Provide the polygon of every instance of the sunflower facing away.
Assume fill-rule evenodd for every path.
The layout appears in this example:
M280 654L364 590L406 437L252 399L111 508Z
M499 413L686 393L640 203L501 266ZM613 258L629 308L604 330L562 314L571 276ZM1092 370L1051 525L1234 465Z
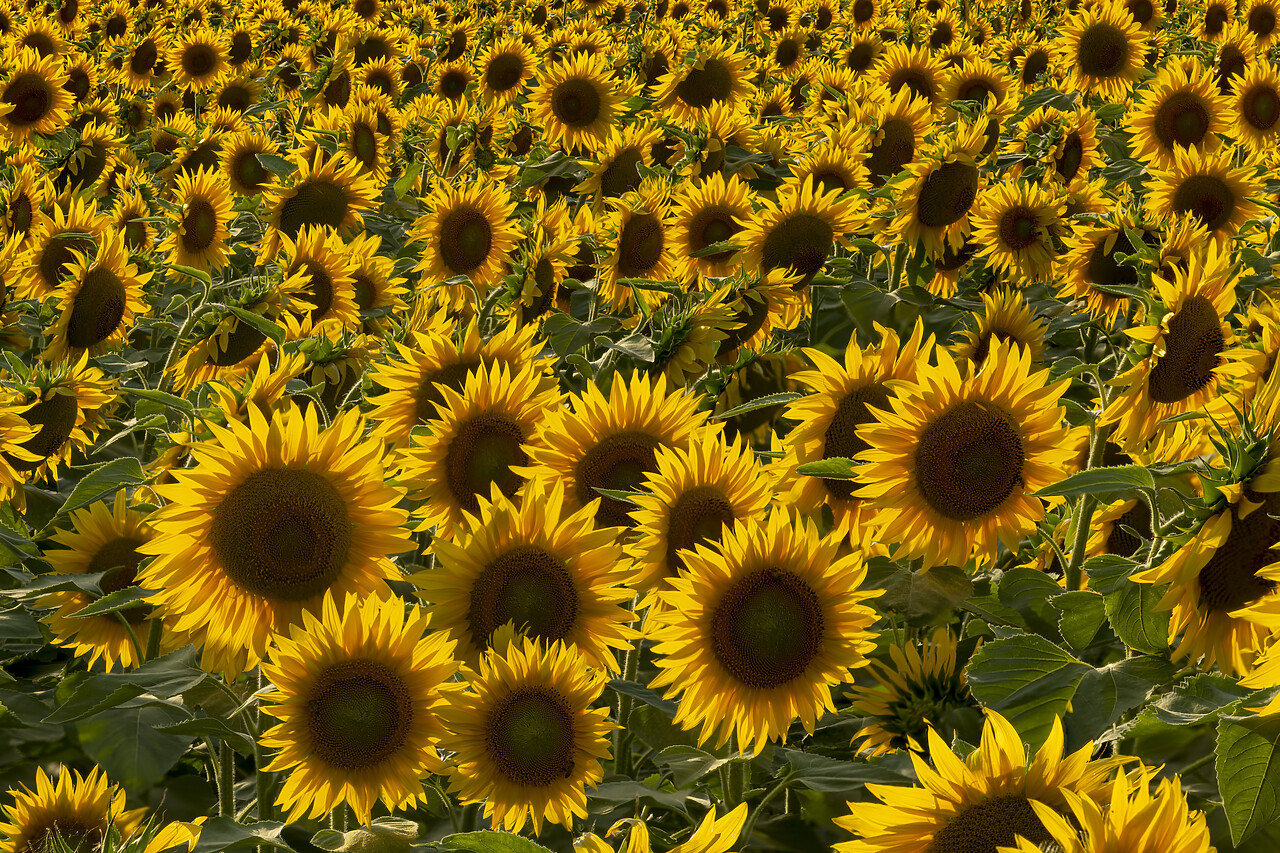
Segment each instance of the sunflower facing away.
M214 438L193 448L196 466L175 471L175 482L155 487L168 503L150 519L157 536L138 550L157 556L138 577L143 588L161 590L152 598L163 614L174 617L177 630L188 631L203 649L202 667L234 676L257 665L265 653L269 636L301 621L303 610L317 610L327 590L337 596L352 592L365 596L383 588L383 580L398 575L387 555L412 550L413 544L404 531L406 515L396 507L403 493L384 482L380 443L360 440L363 424L357 410L348 410L321 432L314 407L274 413L269 423L255 405L249 409L249 425L231 421L226 429L210 423Z
M618 671L614 650L628 648L637 634L626 626L636 617L626 608L635 594L625 585L630 578L612 530L594 528L594 504L575 511L566 506L563 488L558 484L545 491L534 484L516 503L496 491L481 503L470 524L451 539L437 537L431 545L439 561L434 568L411 576L428 602L437 628L450 631L458 643L458 657L474 667L493 641L494 632L507 625L545 644L560 641L577 646L587 664L603 670Z
M611 754L606 736L617 726L607 721L609 707L591 708L604 689L605 680L591 669L575 646L557 642L544 646L528 638L509 638L507 644L487 651L475 672L464 669L469 690L453 694L442 713L450 736L446 742L455 753L451 760L451 787L463 803L484 802L483 816L506 831L518 833L529 820L539 835L544 820L571 828L574 818L586 818L586 787L595 787L603 777L601 762Z
M1030 351L1009 341L996 341L979 371L962 373L948 351L937 348L937 367L920 367L915 384L899 387L888 408L875 410L875 421L858 429L857 436L870 446L856 457L867 464L857 467L859 487L855 495L869 501L883 540L897 543L896 556L923 557L925 566L948 564L962 567L972 555L980 566L994 560L999 540L1013 547L1044 516L1044 504L1032 493L1059 480L1073 451L1065 445L1065 414L1058 401L1068 386L1066 381L1048 385L1048 368L1032 373Z
M837 537L820 538L815 526L778 509L763 522L737 520L713 550L701 544L685 555L685 573L669 581L669 589L659 592L664 606L650 613L658 674L650 686L680 700L673 722L689 730L700 725L699 744L718 731L717 746L723 746L733 734L739 749L759 753L769 741L786 739L789 728L797 719L810 734L822 713L834 710L830 687L850 679L850 669L865 665L874 643L875 612L863 602L878 595L879 591L858 591L867 573L859 553L836 557L841 543Z
M450 694L462 685L449 681L459 666L452 656L453 644L442 632L430 630L430 616L392 596L347 594L340 612L332 592L326 592L318 616L304 610L303 623L273 637L270 661L262 669L276 690L264 697L263 711L282 721L260 736L261 745L279 750L265 770L289 772L277 799L292 820L320 817L345 802L362 825L369 825L371 810L379 800L390 810L425 802L421 778L444 769L434 746L445 733L438 715Z
M1050 736L1030 760L1021 737L1005 718L988 709L980 744L963 762L931 727L928 731L928 751L933 767L917 754L910 754L921 787L873 786L872 791L881 802L849 802L850 815L834 819L837 825L858 835L861 839L835 844L838 853L934 853L954 850L969 853L995 853L1001 847L1013 847L1019 835L1037 846L1053 840L1053 835L1038 816L1038 804L1062 814L1069 808L1066 792L1092 797L1102 794L1109 771L1117 764L1114 759L1090 760L1093 742L1066 756L1061 720L1055 717Z
M94 850L102 843L112 825L126 838L137 828L146 809L125 810L125 790L113 785L96 765L86 777L62 765L55 784L42 767L36 768L36 790L23 786L11 789L15 803L4 806L4 822L0 822L0 851L7 853L44 853L57 849L52 842L57 834L74 849Z

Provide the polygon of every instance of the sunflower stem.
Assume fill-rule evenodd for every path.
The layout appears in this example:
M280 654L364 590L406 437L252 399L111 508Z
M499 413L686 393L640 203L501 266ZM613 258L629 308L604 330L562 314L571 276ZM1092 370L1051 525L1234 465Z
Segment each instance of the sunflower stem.
M629 718L633 705L633 697L619 691L615 691L618 697L617 722L620 728L614 732L614 765L615 773L626 776L630 774L630 738L628 728ZM639 652L633 645L625 650L623 657L622 679L631 683L638 676Z
M149 623L149 629L145 660L154 660L160 656L161 642L163 630L162 620L158 618L152 618Z
M231 747L226 741L222 741L219 747L219 753L217 765L218 777L219 816L234 817L235 808L234 787L234 757Z
M902 275L905 268L906 257L908 250L907 243L899 243L895 250L892 268L892 274L889 288L890 292L897 292L900 288Z
M766 806L780 793L789 794L788 786L793 776L789 773L777 782L764 796L751 812L743 828L742 834L738 840L740 845L744 847L749 846L755 823ZM785 797L784 799L784 811L785 809Z
M1090 530L1090 522L1097 503L1096 496L1091 493L1087 493L1081 497L1077 510L1073 544L1070 560L1066 568L1067 590L1077 590L1081 588L1083 562ZM1096 468L1102 459L1106 442L1111 429L1096 428L1092 431L1090 448L1085 470Z
M255 737L253 743L255 766L255 782L257 798L257 816L260 821L272 820L272 800L270 794L272 775L265 770L266 761L260 739ZM253 713L257 731L262 732L262 719L261 698L259 698ZM257 674L257 687L260 695L266 684L266 678L260 665ZM258 846L259 853L271 853L266 846Z

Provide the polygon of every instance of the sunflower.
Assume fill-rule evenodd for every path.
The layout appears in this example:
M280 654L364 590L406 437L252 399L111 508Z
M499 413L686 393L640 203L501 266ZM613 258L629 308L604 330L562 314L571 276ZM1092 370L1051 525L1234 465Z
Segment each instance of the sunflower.
M1128 230L1141 230L1134 216L1123 212L1117 219L1105 218L1094 225L1079 229L1068 239L1064 267L1059 276L1061 283L1059 294L1061 298L1082 300L1089 313L1114 325L1116 318L1129 307L1129 298L1099 288L1136 287L1139 282L1139 268L1119 262L1119 257L1135 255L1140 247L1133 246L1128 236Z
M959 251L970 234L970 212L983 187L983 177L976 158L985 144L985 133L982 124L959 121L954 132L949 133L905 169L906 175L900 179L907 185L897 202L897 213L889 227L909 247L922 246L931 257L941 256L948 247Z
M868 179L873 187L879 188L913 162L922 146L926 135L933 125L928 102L915 96L910 89L905 87L894 94L884 93L882 99L873 93L868 100L876 105L874 114L870 118L870 132L865 138L866 147L864 164L868 172Z
M251 372L261 356L275 347L274 342L262 332L242 320L230 311L224 311L212 324L212 328L196 340L172 367L176 387L184 393L211 379L241 377ZM281 294L278 289L259 296L248 295L236 306L275 322L280 314Z
M794 286L799 290L808 285L825 265L837 243L848 246L846 235L858 231L865 221L865 213L853 197L843 195L838 191L822 192L811 178L801 183L789 181L780 185L777 203L769 203L754 216L739 238L744 246L743 264L763 271L790 270L799 277Z
M478 508L452 537L437 536L431 545L438 561L432 569L411 575L439 628L449 631L458 643L458 657L475 667L484 653L497 643L494 633L506 625L544 644L560 641L577 645L587 665L614 672L620 670L614 651L628 649L639 634L627 626L636 618L627 608L635 593L626 585L631 573L615 540L615 531L595 527L593 503L575 512L566 507L564 489L558 483L548 488L529 488L517 502L497 490L479 500Z
M314 407L273 414L269 423L256 407L249 408L249 425L231 421L225 429L209 423L215 439L194 447L195 466L174 472L175 482L155 487L168 503L150 519L157 536L138 550L156 556L140 574L139 584L159 591L153 599L162 614L174 618L176 630L188 631L203 648L202 667L235 676L263 660L269 636L301 621L302 611L320 606L324 593L371 595L399 573L387 555L412 550L413 544L404 531L405 513L395 508L403 493L384 482L380 443L360 441L363 423L357 411L347 410L321 433Z
M1227 131L1228 100L1220 95L1198 61L1189 58L1166 64L1144 90L1138 104L1128 114L1128 127L1132 137L1132 158L1167 168L1174 164L1176 150L1195 147L1203 152L1215 150L1220 144L1218 135Z
M264 769L271 772L289 771L276 803L288 810L288 821L319 817L346 803L362 825L370 824L372 807L380 800L389 810L409 807L427 800L420 779L444 768L434 746L445 734L439 714L452 693L462 686L450 681L459 666L452 656L453 644L442 632L431 630L429 616L414 605L407 610L399 598L374 594L362 598L349 591L340 611L331 590L324 595L319 617L303 610L302 624L272 638L270 661L263 664L263 672L276 689L264 697L263 711L282 721L261 735L261 745L280 750Z
M363 174L359 163L340 157L322 159L318 154L314 159L302 161L287 185L273 188L268 202L271 209L271 227L263 250L268 259L278 250L281 236L296 238L300 230L308 226L328 227L345 237L359 230L363 224L361 212L374 206L378 195L378 187L371 177Z
M1111 398L1103 415L1104 423L1116 423L1115 442L1128 452L1159 434L1163 441L1182 443L1191 435L1205 433L1203 428L1189 421L1161 425L1162 421L1191 412L1203 412L1222 421L1229 416L1231 401L1239 398L1231 392L1231 382L1243 369L1228 316L1236 301L1237 280L1227 253L1214 246L1207 252L1192 254L1186 269L1176 267L1172 281L1157 273L1151 280L1167 313L1150 318L1157 323L1125 331L1148 351L1133 367L1109 381L1119 391Z
M52 365L44 364L34 368L29 379L6 393L0 404L0 410L10 416L15 415L37 430L34 436L10 450L0 451L9 467L23 475L29 483L47 477L56 478L60 466L69 460L73 452L87 450L106 422L106 416L119 395L113 383L98 368L88 365L88 354L83 352L77 361L66 360ZM21 500L21 491L14 496Z
M21 244L26 249L15 262L15 294L22 299L43 299L56 293L67 275L68 268L75 260L74 252L90 252L100 240L104 239L109 226L107 218L84 200L75 197L68 206L54 205L51 214L40 218L34 227L28 240Z
M541 366L526 362L513 371L507 365L495 363L487 368L482 364L468 374L460 392L441 385L442 400L437 406L438 418L428 421L429 436L413 440L401 459L401 479L413 490L415 499L421 499L422 529L436 527L439 536L450 536L464 526L464 514L477 515L480 499L487 498L494 487L510 499L525 482L513 469L528 464L530 448L541 443L541 434L548 410L560 405L560 395L541 381Z
M608 254L602 264L599 292L601 297L619 311L633 302L633 291L627 286L619 283L622 279L635 278L663 281L673 277L675 260L673 249L669 187L659 180L646 180L639 189L608 201L612 209L606 220L602 246Z
M1069 382L1048 383L1048 368L1032 373L1030 351L1012 342L996 340L980 370L963 373L945 349L936 349L938 367L921 367L914 384L898 388L887 409L874 410L875 421L857 429L857 437L870 447L855 457L865 463L857 469L859 488L854 495L868 501L882 540L897 543L896 556L922 557L926 567L945 564L963 567L972 555L980 567L994 559L998 540L1012 547L1044 517L1044 504L1032 493L1058 480L1073 451L1063 445L1067 432L1059 400Z
M99 180L114 168L117 150L121 147L121 143L112 126L100 124L96 121L91 121L81 129L75 146L53 178L54 187L60 192L69 191L75 193L93 189L99 196L105 193L97 192Z
M596 154L597 163L585 163L590 173L574 190L577 194L594 196L597 210L605 198L621 196L640 187L642 181L639 167L653 167L652 150L662 140L663 133L658 127L642 124L635 124L611 131L608 139Z
M923 751L930 725L945 724L966 712L976 712L979 707L970 693L963 667L957 665L957 638L948 627L942 626L918 643L903 638L902 644L895 642L887 647L891 664L878 659L872 659L868 671L874 681L845 694L851 701L850 712L865 719L864 726L852 737L860 752L872 757L899 750Z
M860 836L859 840L835 844L837 853L923 853L936 850L992 851L1014 845L1021 836L1036 846L1053 841L1053 835L1038 816L1040 804L1061 814L1069 810L1068 792L1090 798L1101 798L1116 759L1090 760L1093 742L1065 756L1062 722L1056 716L1049 737L1030 760L1022 739L1005 717L987 709L980 744L963 762L931 726L928 730L928 752L933 768L917 755L911 755L921 787L874 786L873 792L881 802L849 802L850 815L836 818L835 824Z
M699 745L717 731L719 747L735 734L738 748L759 753L769 741L785 739L791 724L798 720L810 734L822 712L834 710L829 688L849 679L849 670L867 664L866 654L874 647L874 611L862 602L880 593L858 591L867 571L859 554L838 557L839 540L835 537L820 538L815 527L780 510L761 521L738 519L724 532L714 551L702 544L684 555L685 572L668 580L669 588L658 593L663 605L650 613L658 673L650 687L666 688L665 697L680 696L674 723L688 729L700 725Z
M225 39L217 30L201 26L175 41L168 52L167 67L172 71L175 83L192 91L202 91L212 88L217 80L227 68Z
M750 57L722 37L706 41L697 48L691 65L677 65L659 78L655 93L658 106L675 121L686 123L696 119L701 112L717 102L733 109L746 106L752 96L754 87L748 79L748 69L751 63Z
M128 50L128 56L120 72L121 82L132 92L142 92L151 88L165 63L161 55L161 47L158 38L152 35L145 35Z
M973 216L973 238L980 246L978 255L987 259L988 265L1005 273L1014 282L1025 285L1049 279L1052 274L1056 250L1053 237L1061 232L1065 204L1052 188L1020 181L1008 181L987 187L978 197Z
M353 263L352 274L355 304L363 317L363 331L372 334L387 328L407 307L402 298L406 292L404 285L405 279L394 274L395 263L392 258L378 254L382 244L381 236L366 232L351 239L346 245L346 250ZM377 316L386 311L386 316Z
M665 376L654 380L642 375L625 380L617 376L607 396L594 384L589 383L581 394L570 397L570 409L553 412L544 431L544 446L532 448L533 465L522 476L566 483L566 506L575 511L601 497L600 489L636 491L642 484L644 475L657 469L657 447L686 447L708 415L697 410L699 398L680 389L669 392ZM630 502L604 495L594 517L601 527L632 527L635 523Z
M730 441L718 430L701 440L691 442L686 450L658 448L656 470L648 474L642 492L632 499L635 504L636 535L627 546L638 568L635 586L642 592L654 592L667 587L666 581L679 575L685 567L685 560L697 544L713 547L738 518L746 522L763 519L772 499L770 479L753 452L738 439Z
M450 770L452 789L463 803L484 802L483 817L505 830L518 833L529 819L538 835L544 820L571 828L574 818L586 818L586 787L594 787L604 778L600 760L610 757L607 735L617 726L607 721L609 707L592 708L606 684L602 676L590 669L576 646L555 642L545 647L528 638L490 649L482 658L477 672L464 670L469 690L452 695L442 713L454 753Z
M1243 484L1225 489L1227 505L1208 518L1161 564L1130 576L1133 582L1156 585L1170 585L1156 608L1172 611L1169 627L1170 643L1182 636L1173 654L1194 663L1202 659L1206 669L1215 665L1226 674L1243 675L1251 670L1258 655L1272 642L1280 609L1280 593L1278 589L1280 550L1276 546L1280 541L1280 462L1273 451L1262 467Z
M159 246L159 250L168 253L170 262L203 270L219 270L228 263L228 244L232 214L232 200L225 184L214 170L201 168L193 177L183 172L176 176L174 189L178 215L173 230Z
M866 143L852 143L847 135L838 134L811 148L792 167L792 175L796 181L802 183L811 177L817 189L825 194L834 190L841 194L854 189L870 189L869 172L859 152L866 149Z
M64 126L68 120L72 99L65 87L69 80L55 57L41 55L31 48L23 48L7 60L8 74L0 93L0 121L11 142L20 144L28 141L33 133L52 134Z
M275 175L264 167L258 155L276 155L276 145L269 135L259 132L246 130L233 134L224 139L219 159L219 165L233 192L240 196L249 197L258 195L270 189L276 181Z
M69 518L74 530L58 530L51 538L65 549L47 549L43 555L57 574L76 575L104 573L98 584L104 595L135 585L138 564L143 557L136 548L151 538L153 534L142 513L127 506L124 491L119 491L110 507L103 501L73 512ZM59 645L70 648L76 656L89 655L89 669L101 658L108 673L117 665L129 670L142 664L135 642L146 643L152 620L152 609L144 603L117 612L80 618L76 614L94 600L81 591L61 591L40 598L40 605L58 608L45 619ZM166 653L184 644L184 638L169 629L161 634L161 650ZM120 616L130 624L127 628L121 622Z
M1232 78L1230 99L1230 113L1233 119L1233 136L1257 155L1264 155L1275 149L1277 136L1280 131L1280 74L1272 63L1255 63L1247 68L1242 75Z
M11 185L5 188L0 196L0 203L4 207L3 222L5 237L15 239L13 251L23 246L46 216L43 210L53 195L53 186L46 175L37 175L35 169L21 169L13 176Z
M879 346L859 347L852 340L845 350L842 364L816 348L804 350L814 369L794 374L794 380L813 392L788 404L785 416L798 424L783 440L785 474L775 487L779 495L785 495L787 503L808 514L817 514L824 505L833 515L833 529L843 536L853 532L866 517L865 502L855 495L855 482L844 479L826 479L793 473L796 466L833 458L853 458L869 447L857 434L858 428L875 421L874 409L886 408L897 387L914 381L920 365L928 363L933 347L933 338L924 339L923 326L918 324L904 343L894 331L877 326L881 339Z
M941 60L934 56L923 46L911 46L901 43L896 43L887 47L877 61L871 72L875 80L885 86L892 95L897 95L905 89L915 98L923 100L931 110L940 105L943 92L944 67Z
M1084 92L1096 92L1108 101L1121 102L1130 93L1142 70L1147 37L1120 0L1103 0L1098 4L1084 9L1071 16L1059 37L1056 47L1060 60L1069 71L1069 86Z
M530 95L531 118L543 126L545 139L571 152L579 148L594 151L605 144L611 130L617 127L622 117L623 103L630 93L613 80L604 68L601 58L582 55L576 55L543 71L538 84Z
M4 806L4 815L8 822L0 822L0 849L8 853L43 853L58 849L53 840L59 837L73 849L98 849L113 828L126 838L139 826L146 809L125 810L125 790L108 782L106 775L96 765L86 777L61 765L56 784L46 773L44 767L36 767L34 791L25 786L10 789L14 797L14 804Z
M92 259L86 253L74 252L67 279L58 292L57 319L47 333L50 340L41 355L52 362L68 356L74 358L86 351L96 355L121 343L136 317L145 315L147 307L143 300L143 288L152 276L151 272L139 274L137 267L129 262L123 234L111 230L105 235Z
M528 46L518 37L507 35L494 39L486 46L477 63L480 70L481 94L487 100L504 104L511 104L520 96L533 75L537 65L536 58Z
M466 275L483 295L500 280L507 258L522 235L514 216L515 202L501 185L482 179L454 186L444 181L425 202L429 211L415 222L409 238L426 242L422 260L414 270L422 273L425 286L441 286L446 280ZM447 289L453 306L457 307L474 298L466 285L449 285Z
M1249 158L1240 168L1232 168L1233 152L1228 148L1214 154L1202 154L1193 150L1177 150L1173 167L1154 172L1154 186L1148 191L1147 204L1152 215L1163 220L1185 213L1193 213L1219 242L1225 241L1252 220L1261 216L1262 208L1252 199L1262 195L1262 184L1255 174L1257 168Z
M981 369L994 341L1009 341L1029 350L1032 363L1040 363L1043 359L1048 322L1036 317L1035 309L1028 303L1023 293L1016 290L999 290L982 294L983 312L974 314L975 328L962 331L962 339L951 350L958 359L970 361L976 369Z

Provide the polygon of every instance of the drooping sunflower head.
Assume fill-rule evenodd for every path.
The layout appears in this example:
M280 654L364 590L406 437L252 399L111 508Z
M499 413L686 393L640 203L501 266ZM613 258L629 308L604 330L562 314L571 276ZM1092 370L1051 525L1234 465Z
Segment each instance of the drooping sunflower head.
M594 671L576 647L558 642L544 645L528 638L514 639L485 653L477 672L466 671L468 690L453 695L443 712L452 750L451 787L464 803L484 802L483 816L507 831L519 832L529 820L539 835L544 820L570 827L575 817L586 818L586 787L596 785L603 777L601 762L611 753L606 736L615 726L607 721L608 707L591 708L604 689L604 680Z
M125 810L125 790L109 783L105 774L96 765L87 777L63 767L54 782L42 767L36 768L35 791L23 785L12 790L14 804L4 806L5 822L0 822L0 849L10 853L47 853L59 849L54 838L59 838L76 851L98 850L112 825L126 838L137 827L145 809Z
M302 624L273 637L271 660L262 669L276 689L265 697L264 711L281 721L261 736L262 745L279 750L266 769L289 773L278 801L294 820L320 816L345 803L363 824L369 823L371 810L379 800L389 809L407 808L425 800L419 777L444 770L434 746L445 734L439 715L450 694L462 686L449 680L459 666L452 656L453 644L443 632L431 630L429 615L386 593L360 598L349 592L340 609L332 593L326 593L317 615L304 611Z

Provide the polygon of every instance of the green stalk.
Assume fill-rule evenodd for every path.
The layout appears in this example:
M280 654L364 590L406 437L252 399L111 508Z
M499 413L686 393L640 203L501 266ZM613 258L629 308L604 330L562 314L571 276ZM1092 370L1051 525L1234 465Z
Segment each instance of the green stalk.
M1070 561L1066 567L1067 590L1077 590L1081 589L1082 573L1081 567L1085 557L1085 552L1090 530L1090 522L1097 503L1097 497L1090 492L1082 496L1078 505L1073 544ZM1101 461L1110 429L1095 427L1091 436L1091 442L1085 470L1096 468Z
M272 779L272 775L264 769L267 762L259 738L255 736L254 741L255 775L256 781L257 805L257 815L259 820L272 820L272 801L270 793ZM257 732L262 730L261 712L261 700L260 696L254 714ZM265 677L259 665L257 677L258 690L261 691L265 685ZM259 853L271 853L266 847L259 847Z
M744 847L749 846L756 821L765 808L780 792L788 793L787 787L792 777L788 774L781 779L768 791L757 805L751 812L743 829L742 834L739 839L740 845Z
M628 730L629 717L634 703L633 697L617 690L618 701L617 714L617 724L621 727L614 732L613 742L615 773L626 776L630 774L630 734ZM633 645L624 652L622 679L632 683L637 676L639 660L639 651Z
M219 816L234 817L235 808L234 795L234 758L232 749L224 740L220 745L217 765L218 775Z

